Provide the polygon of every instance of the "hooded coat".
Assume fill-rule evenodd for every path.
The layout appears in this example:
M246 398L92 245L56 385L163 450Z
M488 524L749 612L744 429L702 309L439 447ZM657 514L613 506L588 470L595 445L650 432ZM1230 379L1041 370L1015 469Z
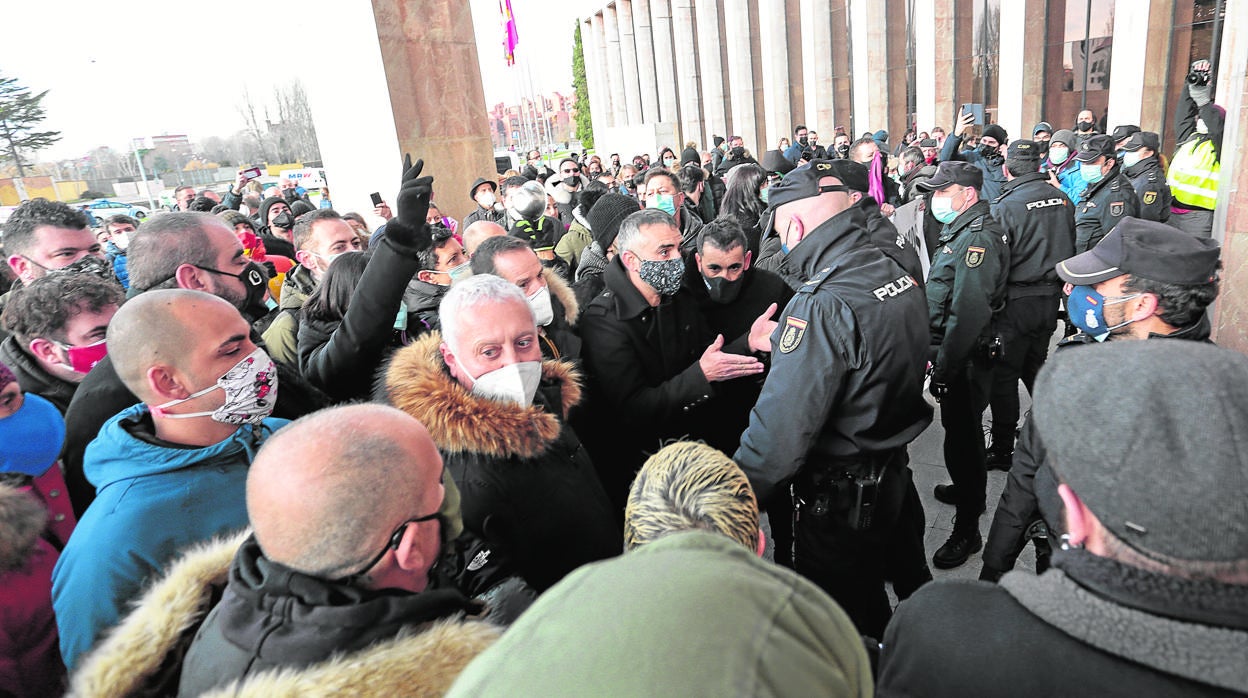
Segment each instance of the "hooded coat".
M494 545L503 557L514 564L516 574L540 593L578 566L620 553L622 537L615 516L589 459L575 433L566 425L567 414L581 399L580 374L566 362L546 361L542 363L542 380L533 404L527 407L473 395L450 375L439 351L442 335L432 332L395 354L386 372L385 389L388 402L424 423L443 457L446 469L460 490L464 528Z
M57 629L51 601L51 574L58 557L55 549L42 536L48 512L23 488L0 484L0 589L5 590L0 596L0 685L6 694L22 698L61 695L65 671L57 647Z
M540 328L541 334L543 358L549 359L580 360L582 341L575 330L580 314L580 305L571 287L556 273L548 268L543 268L542 275L546 281L550 292L553 315L551 323Z
M135 608L86 659L72 678L70 696L114 696L140 694L172 694L177 688L182 668L182 654L225 586L237 551L249 534L243 533L233 538L213 541L191 550L142 596ZM442 695L465 664L496 639L499 630L482 622L457 622L452 620L409 630L357 651L341 654L306 667L268 670L256 673L208 695L251 696L427 696Z
M677 531L613 560L582 567L537 600L493 647L485 652L464 671L451 690L449 696L870 696L872 688L871 669L859 634L839 606L811 582L788 569L767 562L726 536L708 531Z
M86 452L84 464L85 477L97 488L97 496L80 520L53 573L53 598L59 627L62 655L71 672L82 654L92 647L101 633L119 620L123 608L138 595L144 582L154 576L186 546L246 526L245 485L248 467L262 443L288 420L269 418L259 425L241 425L229 438L199 449L159 441L153 436L148 406L140 404L126 409L107 421Z

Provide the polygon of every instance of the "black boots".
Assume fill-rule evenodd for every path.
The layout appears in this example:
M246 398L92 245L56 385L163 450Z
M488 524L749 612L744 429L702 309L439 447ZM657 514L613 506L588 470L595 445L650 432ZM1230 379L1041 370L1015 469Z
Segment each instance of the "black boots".
M933 557L933 565L939 569L952 569L965 563L972 554L982 549L983 543L978 527L978 517L961 517L955 518L953 531L947 541L936 552Z

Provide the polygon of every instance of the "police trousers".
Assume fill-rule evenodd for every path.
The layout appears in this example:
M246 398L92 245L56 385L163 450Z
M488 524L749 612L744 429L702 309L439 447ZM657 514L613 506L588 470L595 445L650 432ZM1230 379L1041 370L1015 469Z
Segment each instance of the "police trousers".
M1020 378L1030 395L1036 376L1046 360L1050 341L1056 328L1059 310L1056 290L1053 295L1011 297L1006 307L994 322L1003 340L1003 356L992 365L993 380L991 397L992 431L992 449L1001 453L1012 451L1020 414L1018 383Z
M985 359L976 357L960 370L946 375L947 394L940 403L941 422L945 432L943 450L946 467L955 486L957 513L964 525L971 525L984 509L986 493L986 458L982 420L984 411L988 405L993 371Z

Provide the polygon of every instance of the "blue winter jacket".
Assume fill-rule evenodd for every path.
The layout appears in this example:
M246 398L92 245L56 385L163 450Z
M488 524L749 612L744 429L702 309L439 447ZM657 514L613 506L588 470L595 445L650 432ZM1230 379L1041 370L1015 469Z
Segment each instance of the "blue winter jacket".
M248 469L262 442L289 420L271 418L256 426L244 425L226 440L204 448L158 446L142 440L130 433L150 409L139 403L110 418L86 450L83 464L86 477L97 488L97 496L80 519L53 572L53 604L59 629L61 654L70 672L104 632L118 622L128 603L135 600L144 584L189 545L248 526L244 488Z

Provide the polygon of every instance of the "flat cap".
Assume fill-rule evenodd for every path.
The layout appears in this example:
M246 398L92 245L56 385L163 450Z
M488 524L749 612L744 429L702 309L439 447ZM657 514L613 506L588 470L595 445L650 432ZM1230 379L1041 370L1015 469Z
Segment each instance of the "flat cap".
M1056 273L1066 282L1077 285L1093 285L1127 273L1153 281L1183 285L1195 285L1209 282L1215 277L1220 258L1220 246L1212 238L1199 238L1162 223L1125 216L1097 245L1088 251L1058 263Z

